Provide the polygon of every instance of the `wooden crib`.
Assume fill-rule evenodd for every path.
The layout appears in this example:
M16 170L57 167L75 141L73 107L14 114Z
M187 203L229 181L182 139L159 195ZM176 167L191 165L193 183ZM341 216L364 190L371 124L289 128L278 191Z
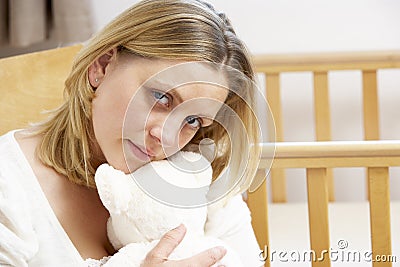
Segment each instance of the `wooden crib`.
M346 167L367 167L371 241L372 259L378 259L367 266L392 266L392 262L400 261L399 255L392 255L389 173L389 167L400 166L400 140L390 141L379 141L379 134L377 80L377 71L386 68L400 68L400 52L376 52L374 53L348 53L297 55L255 56L255 63L257 70L265 75L266 91L266 96L275 119L276 131L276 152L270 173L272 198L273 203L286 202L286 186L284 172L284 168L306 168L307 184L307 196L310 248L319 257L323 251L328 251L333 248L330 240L329 209L329 202L334 200L333 178L331 168ZM329 97L328 86L328 73L334 70L358 70L362 71L363 93L363 107L365 141L331 141ZM299 71L309 71L313 73L314 87L314 99L316 142L284 142L283 138L282 115L282 100L280 96L280 84L279 80L282 73ZM254 192L248 194L248 204L252 212L254 229L261 248L269 248L269 252L275 248L269 246L269 235L277 230L269 228L267 187L265 182ZM263 158L257 175L265 178L266 170L270 165L268 144L264 144ZM322 259L309 261L312 266L331 266L331 260L327 256ZM271 266L271 254L268 254L265 266ZM385 259L379 258L382 254ZM346 266L354 266L350 263Z

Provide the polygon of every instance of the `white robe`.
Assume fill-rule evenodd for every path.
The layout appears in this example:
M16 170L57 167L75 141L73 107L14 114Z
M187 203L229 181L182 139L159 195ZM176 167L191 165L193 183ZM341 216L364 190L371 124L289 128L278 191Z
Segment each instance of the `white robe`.
M59 222L44 194L33 171L14 137L15 130L0 137L0 266L37 267L51 267L56 266L61 267L84 266L84 261L74 246Z

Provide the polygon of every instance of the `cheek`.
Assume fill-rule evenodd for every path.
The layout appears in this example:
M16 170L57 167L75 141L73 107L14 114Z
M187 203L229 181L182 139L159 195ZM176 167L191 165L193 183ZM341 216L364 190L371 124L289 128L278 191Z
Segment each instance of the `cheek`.
M129 98L124 98L120 92L116 92L113 88L104 86L103 89L99 87L95 97L92 103L92 120L94 133L96 141L100 149L98 157L103 158L111 165L115 168L122 170L126 168L122 148L122 129L125 112L128 104Z
M132 86L127 85L118 80L114 79L105 80L101 86L97 89L95 97L92 104L93 120L94 125L99 129L103 129L104 131L108 131L114 134L118 133L120 137L122 133L122 127L124 120L125 115L129 104L130 99L133 93L130 89Z
M144 100L139 98L140 97L135 97L132 102L127 103L126 111L123 123L123 134L129 136L145 129L151 121L151 116L149 116L150 111L148 106Z
M181 149L189 143L191 139L195 136L196 132L197 131L191 131L193 130L182 128L179 134L179 149Z
M118 128L121 129L122 127L125 111L126 111L127 103L123 102L125 99L119 99L116 97L107 97L99 96L94 99L92 104L92 108L93 124L96 129L103 131L108 131L115 132Z

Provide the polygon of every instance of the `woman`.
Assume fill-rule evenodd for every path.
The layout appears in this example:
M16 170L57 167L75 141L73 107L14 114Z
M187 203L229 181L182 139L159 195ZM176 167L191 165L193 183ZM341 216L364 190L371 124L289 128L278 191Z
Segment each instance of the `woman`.
M244 149L249 152L249 159L244 172L229 190L232 194L246 190L254 174L259 154L257 146L248 146L258 142L258 130L256 120L252 112L254 88L242 76L227 74L232 68L252 82L255 78L245 47L235 34L228 20L205 2L193 0L145 0L125 11L94 37L78 54L65 84L65 103L46 121L30 129L11 132L0 138L0 265L23 266L84 266L84 259L100 259L115 253L107 238L106 223L109 215L99 200L93 178L97 167L103 163L107 163L128 173L133 171L149 161L163 159L181 149L185 149L198 144L206 137L214 141L216 153L212 163L214 178L218 177L229 162L233 162L230 173L239 173ZM187 85L168 91L151 88L142 94L141 84L161 71L187 62L206 62L228 66L229 70L223 72L227 78L225 86L233 89L234 93L218 86ZM167 233L158 244L145 258L142 266L211 266L226 254L224 248L215 248L181 261L169 261L168 256L182 239L186 229L182 226ZM242 259L247 266L263 265L258 259L259 250L252 231L248 211L242 201L238 208L246 211L246 216L235 225L235 230L225 240L238 250ZM221 113L221 106L227 106L236 113L241 125L249 131L245 134L237 130L237 122L230 120L229 116L222 116L223 123L213 122ZM184 109L176 109L178 105L205 98L219 104L208 106L184 105ZM140 117L145 116L146 120L125 121L126 111L131 110ZM142 110L140 103L147 103L151 103L151 110ZM235 147L228 139L234 137Z

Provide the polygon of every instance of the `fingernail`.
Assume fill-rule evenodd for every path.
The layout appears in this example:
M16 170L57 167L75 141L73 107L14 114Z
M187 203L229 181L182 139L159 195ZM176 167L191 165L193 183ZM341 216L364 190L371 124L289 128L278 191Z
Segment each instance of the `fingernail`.
M181 224L175 228L173 229L179 232L183 232L184 230L184 226L185 225Z

